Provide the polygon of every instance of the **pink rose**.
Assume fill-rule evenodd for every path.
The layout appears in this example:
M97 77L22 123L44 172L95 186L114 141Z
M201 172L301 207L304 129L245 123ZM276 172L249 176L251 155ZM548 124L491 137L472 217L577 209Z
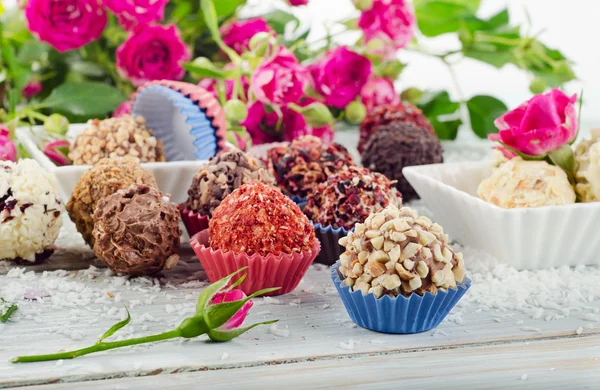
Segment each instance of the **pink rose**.
M123 102L113 111L112 116L113 117L120 117L122 116L131 114L133 105L133 101L132 100L128 100Z
M380 40L384 46L390 46L396 49L405 47L413 38L416 21L410 4L404 0L374 0L371 8L362 12L357 25L363 30L366 42L376 39Z
M248 114L245 120L239 124L245 127L252 138L253 144L260 144L264 143L275 142L279 140L275 131L276 126L278 122L278 115L274 112L267 113L267 112L263 104L259 102L255 102L248 107Z
M307 5L309 2L309 0L287 0L290 5L293 6L298 6Z
M37 95L42 92L43 87L41 83L38 81L33 79L23 88L22 93L22 94L24 98L29 99Z
M163 20L165 7L169 0L103 0L103 5L117 16L121 24L128 30L139 24L147 24L156 21Z
M185 71L180 63L189 61L191 54L188 48L181 39L177 30L173 25L166 26L158 25L138 25L130 34L126 41L117 49L116 57L117 57L116 65L121 76L130 79L134 86L139 86L148 81L162 79L179 80L183 78Z
M556 88L546 93L535 96L515 109L496 119L495 124L500 133L489 135L489 139L500 142L509 147L524 154L532 156L544 156L550 152L558 149L565 144L572 143L576 137L578 128L578 120L575 105L577 98L576 94L570 97Z
M257 100L267 104L284 105L288 103L297 101L302 97L307 81L307 72L299 63L295 57L287 48L280 46L277 51L272 57L263 59L263 60L252 76L251 83L251 88Z
M253 305L253 301L247 301L238 312L231 317L220 329L226 330L235 329L242 325L249 311ZM212 297L211 304L215 304L233 302L242 300L247 297L245 293L241 290L236 289L229 291L223 292L219 292Z
M70 165L71 162L67 156L68 156L70 145L68 141L62 140L58 140L56 141L48 142L44 144L43 151L46 156L58 166Z
M48 43L60 52L76 49L100 37L107 23L106 13L97 0L28 0L25 9L25 16L27 20L28 28L40 40Z
M5 160L16 161L17 152L16 147L14 143L10 138L10 132L8 128L2 124L0 124L0 160Z
M371 77L362 89L361 92L361 97L363 104L367 107L368 113L378 106L391 104L395 105L400 103L400 98L394 87L393 83L388 79L380 77Z
M372 67L371 62L366 58L342 46L328 52L318 61L310 66L309 70L312 77L312 87L323 96L327 105L342 109L356 98L367 81L372 72Z
M220 32L224 43L235 50L239 55L245 51L249 50L249 42L254 35L260 32L271 32L272 30L267 23L265 19L261 18L252 18L254 19L241 20L232 22L225 25L220 28Z

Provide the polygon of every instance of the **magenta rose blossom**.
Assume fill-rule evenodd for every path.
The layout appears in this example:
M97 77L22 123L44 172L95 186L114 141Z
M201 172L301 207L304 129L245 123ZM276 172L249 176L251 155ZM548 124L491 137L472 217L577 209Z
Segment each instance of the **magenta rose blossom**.
M162 79L181 80L185 72L181 64L191 59L191 54L188 48L181 39L177 30L173 25L166 26L158 25L138 25L130 34L126 41L117 49L116 57L117 57L116 65L121 76L130 79L134 86L139 86L148 81Z
M44 154L52 161L59 166L69 165L72 163L67 156L68 156L70 144L68 141L62 140L55 140L57 141L48 142L44 144L43 149Z
M251 84L251 88L257 100L266 104L285 105L288 103L297 101L302 97L307 81L307 73L305 69L287 48L280 46L277 51L272 57L264 59L252 75Z
M267 23L265 19L261 18L255 18L251 19L235 21L225 25L220 28L220 32L224 43L235 50L239 54L240 54L249 49L249 42L254 35L260 32L271 32L272 30Z
M0 124L0 160L5 160L16 161L16 157L17 153L15 144L13 142L10 138L10 132L6 126Z
M307 5L309 2L309 0L288 0L288 3L292 6L298 6Z
M491 140L498 141L517 151L530 156L543 156L558 149L565 144L572 143L576 137L578 128L578 120L575 105L577 98L576 94L570 97L556 88L546 93L535 96L515 109L496 119L495 124L500 133L488 135Z
M248 114L245 120L240 124L246 128L252 139L253 144L258 144L274 142L279 140L275 131L276 126L278 122L278 115L274 112L267 113L267 112L263 104L259 102L255 102L248 107Z
M371 77L369 80L361 90L361 98L363 103L367 108L370 113L375 107L382 105L395 104L400 104L400 98L396 91L392 82L388 79L380 77Z
M23 98L24 96L27 100L37 95L42 92L43 87L41 83L36 80L32 80L23 88L22 92Z
M369 10L363 11L358 21L358 25L363 31L367 42L377 38L382 41L384 45L391 46L396 49L405 47L413 38L416 21L410 4L404 0L374 0L372 6Z
M235 329L242 325L249 311L253 307L253 302L250 300L245 303L240 310L229 319L221 328L225 330ZM224 292L219 292L215 294L211 301L211 304L215 304L233 302L242 300L246 298L246 294L242 291L238 289Z
M27 20L28 29L40 40L48 43L60 52L76 49L100 37L107 23L106 13L98 0L28 0L25 9L25 16Z
M128 30L138 24L147 24L154 21L161 21L164 17L164 9L169 0L103 0L103 5L117 16L121 24Z
M372 67L371 62L366 58L342 46L326 53L324 57L309 67L309 70L312 77L312 87L324 97L324 103L330 106L342 109L356 98L367 81L372 72Z

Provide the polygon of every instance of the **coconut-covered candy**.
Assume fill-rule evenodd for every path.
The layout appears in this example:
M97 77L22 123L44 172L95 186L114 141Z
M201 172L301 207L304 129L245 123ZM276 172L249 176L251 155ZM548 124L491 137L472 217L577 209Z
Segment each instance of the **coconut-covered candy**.
M426 130L406 122L393 122L379 128L370 138L365 147L362 157L363 166L373 171L379 172L392 180L397 180L396 188L401 192L404 202L419 198L416 192L404 177L402 171L403 167L439 163L443 163L442 147L438 138Z
M140 275L150 275L175 266L179 259L180 238L182 231L179 226L179 211L177 205L171 202L168 195L163 196L158 190L146 185L131 184L128 188L120 190L99 201L93 216L96 222L93 231L93 235L95 239L94 252L99 259L105 262L112 271L135 276Z
M97 202L101 199L133 184L144 184L158 188L153 174L140 166L136 159L126 158L115 160L106 158L100 161L86 172L80 179L76 185L67 206L67 210L71 219L74 223L88 245L93 248L94 240L92 233L94 225L93 215Z
M117 158L128 156L137 158L142 162L165 162L165 154L162 141L153 136L152 131L146 127L145 119L141 117L134 118L128 114L124 116L102 120L96 119L90 120L81 134L76 137L70 148L69 159L76 165L92 165L104 158Z
M410 123L425 130L435 136L435 132L431 124L421 110L409 103L402 102L398 104L388 105L384 105L376 107L368 114L361 124L360 129L360 136L358 146L358 151L362 154L368 141L372 134L376 133L379 127L393 123Z
M420 295L429 292L435 294L438 289L445 290L463 282L465 275L463 255L455 252L449 244L449 240L441 226L407 207L398 208L391 204L383 210L369 216L363 224L356 224L355 230L338 241L346 250L340 257L341 264L339 269L344 279L343 283L356 291L360 291L364 294L373 293L377 299L387 294L393 298L400 295L409 296L414 293Z
M526 161L519 158L513 158L495 169L490 177L482 181L478 188L478 195L482 200L503 208L528 208L557 205L562 205L574 203L576 199L575 193L564 171L558 167L551 165L544 161Z
M313 248L315 244L315 232L308 219L302 212L298 206L278 190L260 182L251 182L243 185L223 200L215 210L209 224L210 246L214 249L219 249L225 252L244 253L251 255L255 253L265 256L271 253L300 253Z
M579 199L583 202L591 202L600 201L600 128L596 128L591 130L591 139L579 142L575 149L575 175L576 183L575 188Z
M16 163L9 161L0 161L0 260L22 260L31 262L40 261L49 256L53 251L53 245L59 233L62 223L61 214L62 206L58 198L56 177L45 171L36 161L29 159L23 159Z
M286 195L304 198L318 184L326 181L328 177L346 167L354 165L352 158L348 152L343 146L336 143L327 144L317 137L311 136L304 136L295 140L288 146L279 146L268 150L268 167L275 177L278 185Z
M394 186L395 182L391 181L380 173L372 172L365 168L350 167L330 176L325 183L319 184L316 189L307 195L307 203L303 210L310 220L323 226L331 226L336 229L341 227L350 231L356 223L362 223L371 214L392 204L400 207L403 199Z
M200 168L195 175L188 191L188 198L184 205L186 209L211 217L214 210L226 196L242 185L249 182L261 182L271 186L275 186L275 179L261 164L257 159L239 150L232 150L220 154L210 159L208 163Z

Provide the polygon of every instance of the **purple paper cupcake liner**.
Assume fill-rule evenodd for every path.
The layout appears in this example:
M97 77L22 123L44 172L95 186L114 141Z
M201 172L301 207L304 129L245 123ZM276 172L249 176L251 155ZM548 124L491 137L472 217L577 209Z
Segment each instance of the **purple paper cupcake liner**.
M350 287L343 285L339 268L340 263L338 262L332 267L331 277L349 315L354 322L364 328L382 333L403 334L408 334L424 332L432 329L438 326L471 286L471 280L466 278L463 282L455 288L451 288L444 292L439 290L436 294L426 293L422 296L414 294L407 298L402 296L394 298L384 296L378 299L371 293L363 295L361 291L352 291Z
M316 237L321 243L321 252L316 256L315 262L326 265L331 266L338 260L340 256L346 249L339 244L339 239L347 235L348 231L343 228L339 228L335 229L331 226L323 227L320 223L314 224L311 222L314 228Z

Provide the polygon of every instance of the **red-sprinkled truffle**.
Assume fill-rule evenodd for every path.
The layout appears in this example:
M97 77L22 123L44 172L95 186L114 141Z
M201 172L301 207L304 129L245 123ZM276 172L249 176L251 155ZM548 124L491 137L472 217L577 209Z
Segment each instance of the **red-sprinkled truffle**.
M288 146L279 146L268 150L268 167L277 180L278 185L286 195L305 198L314 188L318 183L326 182L327 177L346 167L355 165L349 153L343 146L336 143L327 144L317 137L311 136L304 136L295 140Z
M214 211L209 224L210 240L210 246L214 249L239 253L253 254L257 253L263 256L269 254L303 252L314 247L315 241L315 233L308 219L296 204L276 189L259 182L251 182L243 185L227 196Z
M394 105L385 105L376 107L373 111L369 113L360 126L360 137L358 145L358 151L362 154L371 135L374 134L379 126L386 125L395 122L407 122L426 130L434 136L435 132L430 122L423 114L421 110L409 103L401 102L400 104Z
M363 223L369 215L392 204L398 207L402 206L402 197L395 187L395 183L380 173L372 172L366 168L350 167L328 178L327 182L319 184L315 191L307 195L307 203L303 210L306 215L315 223L319 223L323 226L331 226L336 229L342 227L347 230L351 230L356 223Z

